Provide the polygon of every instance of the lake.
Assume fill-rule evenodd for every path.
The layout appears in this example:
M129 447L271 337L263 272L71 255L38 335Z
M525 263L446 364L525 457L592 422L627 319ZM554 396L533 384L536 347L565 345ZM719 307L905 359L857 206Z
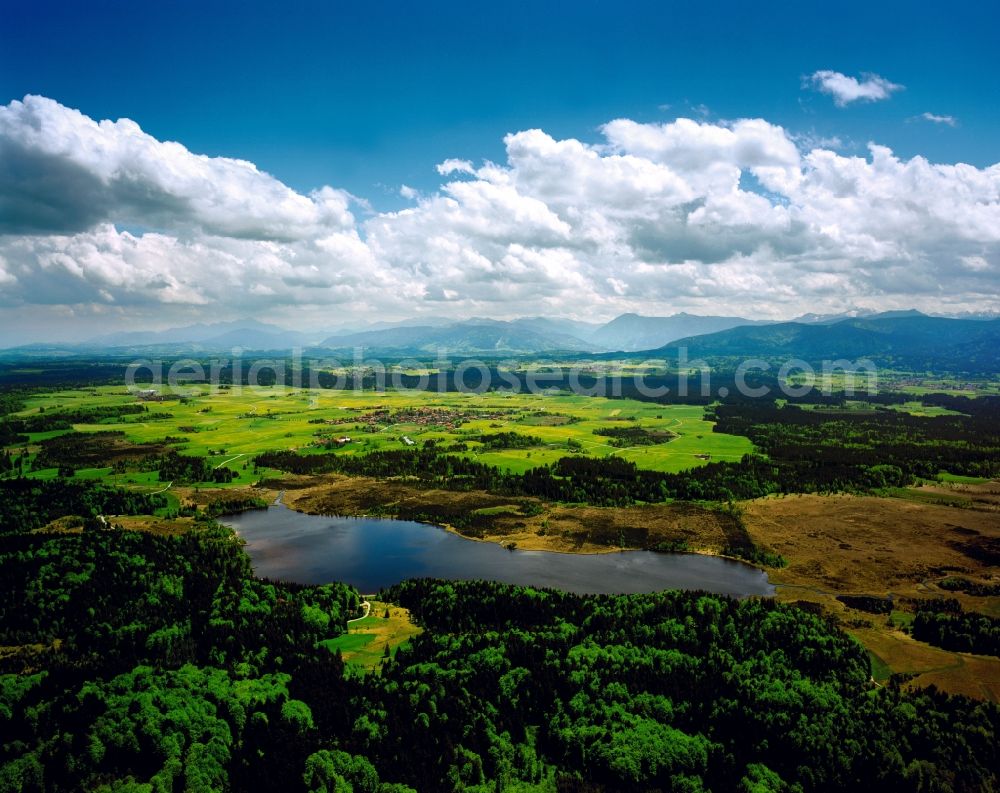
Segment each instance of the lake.
M466 539L433 525L392 519L336 517L302 514L280 504L219 519L243 537L257 576L309 584L343 581L368 594L408 578L485 579L538 587L551 587L577 593L641 593L673 588L698 589L734 596L774 595L774 589L761 569L727 559L693 554L665 554L646 551L627 551L597 554L573 554L544 551L509 550L497 544Z

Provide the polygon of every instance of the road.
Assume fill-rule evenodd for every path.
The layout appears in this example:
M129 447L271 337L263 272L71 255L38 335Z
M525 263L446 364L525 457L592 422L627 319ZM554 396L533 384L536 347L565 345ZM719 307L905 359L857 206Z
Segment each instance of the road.
M371 604L367 600L362 602L362 607L364 608L364 612L363 616L358 618L347 620L348 624L359 621L368 617L370 613L371 609Z

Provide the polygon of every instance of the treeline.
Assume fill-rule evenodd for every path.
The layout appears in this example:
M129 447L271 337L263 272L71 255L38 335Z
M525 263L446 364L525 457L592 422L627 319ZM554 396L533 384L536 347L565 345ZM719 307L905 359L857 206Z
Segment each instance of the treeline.
M55 519L66 516L78 516L95 521L98 515L121 515L152 514L155 510L167 506L167 501L162 495L147 494L105 486L86 481L44 480L17 478L0 481L0 534L29 531L43 527Z
M304 455L289 451L267 452L254 458L254 465L301 474L336 472L352 476L369 476L378 478L405 477L426 485L456 490L483 490L506 495L534 496L570 502L581 502L604 506L624 506L640 501L661 501L672 495L668 475L638 469L634 463L614 457L603 458L565 457L550 466L540 466L518 474L466 458L442 453L432 446L419 449L381 450L362 455L313 454Z
M986 583L976 582L960 576L951 576L940 581L936 582L938 587L947 591L957 592L963 592L970 595L983 597L994 596L1000 596L1000 583Z
M160 480L164 482L193 483L205 482L218 483L227 483L232 481L237 475L226 466L215 466L206 458L179 454L173 450L157 459L156 468Z
M149 411L145 405L134 403L132 404L99 406L67 409L59 408L41 409L41 411L27 416L5 418L2 423L4 431L20 434L72 429L74 424L89 424L112 423L126 416L138 415Z
M482 444L482 450L526 449L544 445L543 441L537 437L515 432L499 432L495 433L486 433L468 438L465 440L476 441Z
M919 603L911 629L914 638L948 650L996 656L1000 657L1000 619L975 612L965 612L959 602L951 597L939 600L926 600Z
M29 453L23 449L20 452L16 451L3 450L0 454L0 479L12 475L21 475L24 471L26 462L29 458ZM4 441L0 439L0 446Z
M0 388L0 418L22 410L25 406L26 390L18 388Z
M41 440L38 444L38 451L32 463L32 470L42 470L47 468L74 469L85 467L102 467L111 465L123 471L127 465L140 465L150 458L163 454L164 448L163 443L132 443L121 430L104 430L95 432L70 432Z
M736 462L715 462L675 474L638 469L633 463L611 456L603 458L571 457L518 474L452 455L432 444L420 449L376 451L365 455L299 455L291 451L259 454L255 464L300 474L329 472L378 477L402 476L448 489L481 489L502 494L537 496L555 500L613 506L673 499L722 501L755 498L775 493L808 492L866 492L911 484L918 477L934 478L941 470L979 476L1000 475L1000 398L984 397L977 400L941 400L970 411L970 415L923 417L885 409L868 413L830 413L768 403L721 404L711 409L716 431L750 437L758 450Z
M835 598L850 608L863 611L874 614L891 614L893 607L893 601L889 598L864 595L839 595Z
M716 401L718 393L724 388L738 400L744 387L769 389L771 394L780 394L778 379L772 374L753 371L747 374L744 383L736 380L736 364L726 364L724 370L712 372L703 382L700 375L683 376L676 373L610 376L582 372L573 362L557 364L546 370L518 370L507 367L487 364L483 369L462 367L461 361L455 360L456 369L445 370L430 377L397 373L390 376L377 372L374 367L343 377L328 371L311 371L306 365L301 372L279 371L278 376L271 370L261 369L261 385L280 384L336 390L384 390L396 387L446 393L480 393L492 389L507 389L520 393L540 393L546 390L559 390L580 394L670 404L708 405ZM219 375L226 383L233 373L224 368ZM245 381L247 369L243 368L243 377Z
M181 454L167 447L167 443L175 443L185 439L168 437L159 442L133 443L119 429L94 432L71 432L42 440L38 445L38 451L31 463L32 470L59 469L61 476L71 476L77 468L111 466L118 474L128 470L157 471L161 480L183 483L228 483L237 475L226 466L217 466L208 458ZM8 457L8 463L12 469L15 461ZM4 462L0 459L0 474L4 469Z
M427 486L456 490L480 489L499 494L542 497L546 499L606 506L626 506L641 502L654 503L670 499L723 501L754 498L794 488L796 481L782 477L782 468L759 455L747 455L739 462L712 463L676 474L639 469L633 462L612 456L602 458L564 457L552 464L535 467L523 473L513 473L477 461L439 452L433 447L420 449L382 450L363 455L318 454L304 455L289 451L268 452L255 457L255 465L299 474L338 473L379 478L404 477ZM863 481L868 489L902 481L867 467L849 480L831 475L818 482L816 477L798 485L818 489L833 489L852 480L856 488Z
M610 445L621 448L661 444L669 441L677 437L675 433L664 430L651 430L637 426L623 426L619 427L606 427L594 429L594 434L611 438Z
M782 479L794 488L817 489L839 482L841 489L869 489L873 481L884 480L886 487L908 482L916 477L935 478L940 471L975 476L992 477L1000 473L1000 397L983 397L975 399L937 398L927 403L964 411L969 415L916 416L897 410L833 413L765 402L720 405L713 409L717 432L746 436L756 448L781 468Z
M235 494L213 498L204 508L203 513L209 517L214 518L223 515L255 510L263 510L268 508L269 504L267 500L258 496Z

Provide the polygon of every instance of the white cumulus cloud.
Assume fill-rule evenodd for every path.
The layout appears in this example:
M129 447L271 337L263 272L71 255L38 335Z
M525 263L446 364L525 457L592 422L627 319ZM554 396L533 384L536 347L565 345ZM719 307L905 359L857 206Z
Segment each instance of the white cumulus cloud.
M736 314L781 318L808 311L836 311L862 303L884 307L996 311L1000 305L1000 164L984 168L903 157L873 143L865 156L844 156L820 141L757 118L715 123L681 118L663 125L618 118L603 125L599 142L555 138L539 128L509 134L502 163L447 160L437 167L444 180L436 192L405 191L412 206L355 219L348 194L327 185L303 196L246 161L206 157L150 137L131 121L98 122L49 100L31 97L0 108L0 324L33 308L58 316L114 316L119 323L149 323L151 318L246 315L332 326L348 320L435 314L506 317L549 313L601 320L622 312Z
M821 92L832 96L836 105L842 107L857 101L873 102L888 99L892 93L902 90L904 86L893 83L887 79L876 74L864 73L860 79L832 70L818 70L807 78L806 83Z
M194 154L178 143L157 141L129 119L97 122L44 96L29 96L0 108L0 161L11 164L0 170L0 232L71 232L84 230L102 221L163 227L188 227L213 234L254 239L294 239L314 235L324 228L350 228L353 224L347 193L325 187L308 196L301 195L247 161Z

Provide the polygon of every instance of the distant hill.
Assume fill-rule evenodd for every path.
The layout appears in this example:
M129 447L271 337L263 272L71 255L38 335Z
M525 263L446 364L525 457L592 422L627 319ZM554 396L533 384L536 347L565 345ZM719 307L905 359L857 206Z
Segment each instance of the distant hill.
M371 322L359 321L346 323L330 328L328 332L317 337L317 341L330 336L340 336L370 331L409 327L442 327L453 324L456 320L443 317L431 316L418 316L412 318L393 321L381 321Z
M513 324L531 328L540 332L573 336L581 340L590 341L596 331L603 327L603 323L596 322L594 323L556 317L527 317L513 320Z
M744 326L710 334L684 338L663 347L656 352L674 354L681 347L686 347L688 359L725 356L772 358L776 357L799 358L812 362L825 360L869 358L882 365L897 365L918 370L925 368L953 371L1000 372L1000 320L968 320L926 316L917 312L890 312L870 318L849 319L831 323L811 324L792 322L761 326Z
M405 320L345 325L331 333L304 333L251 319L186 326L161 330L139 330L106 334L81 342L23 345L5 350L8 355L30 357L74 355L107 355L111 356L229 354L235 348L242 348L244 352L288 352L295 348L346 350L363 346L369 353L420 354L435 353L439 348L457 354L529 354L547 352L587 352L602 348L575 335L574 330L584 335L598 328L600 324L557 318L534 317L503 321L489 319L449 320L438 316Z
M806 313L789 321L810 324L832 324L847 319L873 319L896 318L910 316L927 316L957 319L980 320L986 321L1000 318L1000 312L953 312L928 315L914 309L886 311L882 312L868 309L854 309L849 311L833 314Z
M737 317L701 316L683 313L660 317L641 316L633 313L623 314L595 330L588 338L596 347L611 350L634 351L651 349L662 346L681 338L716 332L743 325L764 324L759 322Z
M506 322L490 320L469 320L442 327L426 326L389 328L335 336L325 339L319 346L333 350L361 347L369 351L383 351L396 353L417 352L424 354L442 349L449 353L460 354L533 353L551 351L588 351L592 345L576 337L556 331L542 331L525 321Z
M790 321L808 324L832 324L849 319L869 319L896 318L910 316L928 316L914 309L879 312L861 309L834 314L825 314L808 313L795 318Z
M159 331L141 331L121 332L94 337L80 345L85 348L128 348L154 346L181 345L192 349L211 350L223 350L238 346L248 349L261 350L273 350L305 345L316 340L308 334L287 330L275 325L249 319L206 324L202 323Z

